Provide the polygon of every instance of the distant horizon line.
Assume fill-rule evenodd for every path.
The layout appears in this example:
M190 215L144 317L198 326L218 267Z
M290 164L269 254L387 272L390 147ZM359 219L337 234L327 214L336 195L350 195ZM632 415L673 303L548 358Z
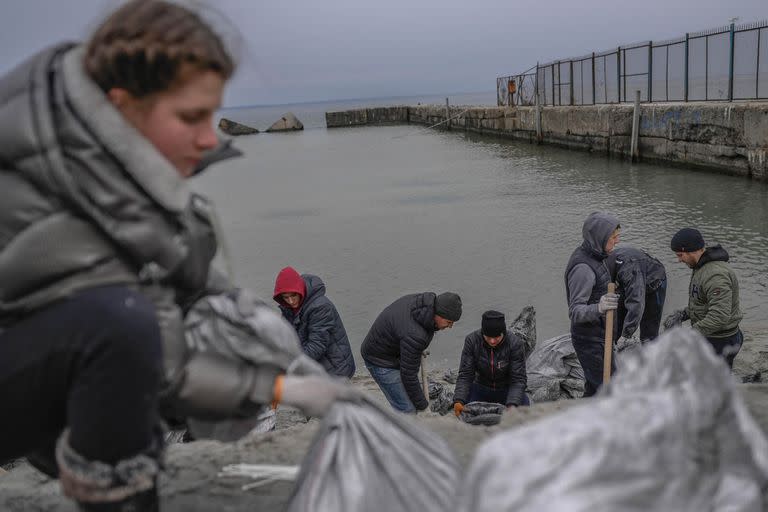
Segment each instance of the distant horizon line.
M489 93L495 95L496 90L489 90L487 91L476 91L462 92L442 93L420 94L414 94L387 96L377 96L353 98L340 98L321 100L316 100L292 102L261 104L246 104L220 107L220 110L230 110L248 108L266 107L292 105L300 105L318 103L328 103L344 101L359 101L395 98L409 98L423 96L443 96L475 94L482 94Z

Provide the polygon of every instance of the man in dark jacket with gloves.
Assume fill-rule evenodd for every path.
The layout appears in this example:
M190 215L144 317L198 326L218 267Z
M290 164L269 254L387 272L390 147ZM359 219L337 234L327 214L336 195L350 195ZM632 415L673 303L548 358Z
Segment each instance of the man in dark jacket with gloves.
M725 359L730 368L743 342L743 334L738 325L743 316L740 306L738 278L729 263L729 255L719 244L706 248L704 238L698 230L691 228L684 228L677 232L671 240L671 247L680 262L684 263L693 270L689 287L689 298L688 307L674 312L664 322L665 330L690 319L692 328L697 330L709 341L716 353Z
M431 292L405 295L385 308L374 322L362 344L361 352L367 368L392 406L398 411L410 413L427 408L428 404L417 374L421 363L422 352L429 346L436 331L451 327L461 317L462 305L460 297L456 293L446 292L436 296Z
M525 392L527 384L524 341L506 328L504 313L491 310L482 314L481 328L467 335L461 357L460 365L454 393L454 412L458 417L466 403L477 401L498 403L511 407L530 404Z
M625 246L615 248L609 255L606 262L617 283L620 300L617 317L617 321L622 338L627 339L631 338L639 328L640 340L644 342L655 339L658 335L661 322L661 317L666 295L667 280L664 266L661 262L644 251L633 247Z
M325 285L320 277L309 274L299 275L297 271L290 266L280 270L276 280L273 297L280 307L283 317L294 326L297 332L303 351L313 359L319 362L329 374L350 378L355 372L355 364L346 331L336 307L325 294Z
M618 309L618 295L607 293L607 285L612 279L605 260L618 242L620 226L617 217L605 212L592 212L585 221L582 228L583 242L573 253L567 265L565 273L565 284L571 324L571 335L574 348L585 375L585 397L593 396L602 383L603 375L605 332L605 312ZM618 330L614 323L614 339Z

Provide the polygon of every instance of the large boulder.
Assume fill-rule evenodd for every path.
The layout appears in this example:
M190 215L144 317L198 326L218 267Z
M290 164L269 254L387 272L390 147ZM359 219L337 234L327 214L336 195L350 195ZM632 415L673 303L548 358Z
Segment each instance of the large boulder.
M230 120L226 118L221 118L218 125L219 129L226 134L234 136L243 135L255 134L260 133L258 129Z
M279 120L272 124L265 132L273 132L294 131L303 130L304 128L303 124L300 122L292 112L288 112L282 116Z

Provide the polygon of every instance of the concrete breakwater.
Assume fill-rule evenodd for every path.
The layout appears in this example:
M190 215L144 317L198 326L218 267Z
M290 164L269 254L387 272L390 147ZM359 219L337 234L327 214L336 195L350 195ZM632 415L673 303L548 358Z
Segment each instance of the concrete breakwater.
M429 105L381 107L326 113L327 128L390 124L414 124L430 126L440 123L439 128L461 130L535 142L629 158L630 153L634 105L616 105L540 107L539 134L537 134L537 107L478 107ZM704 169L768 181L768 103L668 103L644 104L640 105L639 150L641 160Z

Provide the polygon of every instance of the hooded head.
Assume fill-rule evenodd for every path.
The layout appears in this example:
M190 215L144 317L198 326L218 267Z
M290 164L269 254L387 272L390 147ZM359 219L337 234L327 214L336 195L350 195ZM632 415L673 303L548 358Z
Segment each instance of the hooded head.
M609 251L606 250L606 245L613 234L620 226L618 218L609 213L600 211L590 213L584 222L582 232L585 247L594 255L602 258L606 257Z
M277 276L273 295L273 299L282 306L296 310L300 308L306 295L306 286L304 280L295 269L289 266L282 269ZM297 303L288 303L285 299L284 294L296 294L300 297Z

